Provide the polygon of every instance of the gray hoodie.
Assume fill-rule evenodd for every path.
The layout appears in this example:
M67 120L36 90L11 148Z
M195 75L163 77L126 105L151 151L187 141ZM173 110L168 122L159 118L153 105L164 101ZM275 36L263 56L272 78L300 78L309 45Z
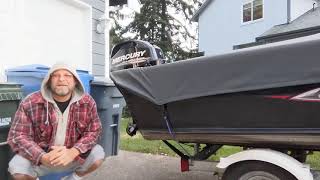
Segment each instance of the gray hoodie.
M81 81L79 76L74 68L67 64L63 63L57 63L52 66L48 72L48 73L42 82L41 87L41 93L44 98L47 102L47 108L49 102L53 104L54 105L56 114L58 118L58 124L55 139L54 145L64 145L68 121L69 112L69 108L72 103L75 103L81 99L84 94L84 87ZM71 100L68 106L64 112L63 114L59 109L52 96L52 94L49 83L50 78L51 74L57 70L61 70L59 69L64 69L69 71L69 72L73 74L73 75L77 81ZM49 119L48 116L48 112L47 115L47 120ZM49 123L49 120L48 122L45 123Z

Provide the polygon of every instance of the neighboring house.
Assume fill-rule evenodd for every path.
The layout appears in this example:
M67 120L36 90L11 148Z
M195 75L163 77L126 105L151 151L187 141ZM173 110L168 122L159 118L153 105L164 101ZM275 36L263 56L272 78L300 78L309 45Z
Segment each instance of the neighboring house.
M234 49L237 49L249 47L258 45L270 43L292 39L311 35L320 33L320 7L315 7L299 17L293 21L289 23L278 25L275 26L268 30L258 37L256 37L256 41L252 43L243 44L235 46L234 45Z
M199 51L204 52L205 55L210 55L226 53L232 51L238 45L251 43L256 41L256 37L260 36L273 27L277 25L292 23L299 17L317 5L317 0L233 0L232 3L222 0L206 0L193 17L192 20L198 22L199 30Z

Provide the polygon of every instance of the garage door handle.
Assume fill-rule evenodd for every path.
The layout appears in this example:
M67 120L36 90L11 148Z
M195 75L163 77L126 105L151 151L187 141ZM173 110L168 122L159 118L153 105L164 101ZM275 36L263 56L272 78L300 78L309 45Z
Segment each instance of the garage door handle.
M117 124L111 124L110 127L117 127L119 125Z
M2 142L1 141L0 146L8 145L8 143L6 142Z

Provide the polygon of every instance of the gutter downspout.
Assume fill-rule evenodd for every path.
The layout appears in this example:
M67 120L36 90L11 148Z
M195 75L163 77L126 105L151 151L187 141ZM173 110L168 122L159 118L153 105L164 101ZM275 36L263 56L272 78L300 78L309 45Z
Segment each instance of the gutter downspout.
M287 0L287 23L289 24L291 21L291 0Z

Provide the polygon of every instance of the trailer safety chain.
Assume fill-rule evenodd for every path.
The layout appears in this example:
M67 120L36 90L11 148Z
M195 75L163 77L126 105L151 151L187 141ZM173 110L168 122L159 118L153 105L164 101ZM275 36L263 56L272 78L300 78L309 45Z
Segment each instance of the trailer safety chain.
M174 133L171 121L170 122L170 118L167 110L167 104L164 104L164 108L163 117L166 123L167 128L174 141L177 143L188 157L188 160L191 156L189 152L188 154L188 152L176 139L175 133ZM183 158L186 158L185 154L183 157L180 155L182 154L176 153ZM167 144L168 145L167 141L163 141ZM171 146L173 145L169 146L172 150Z

